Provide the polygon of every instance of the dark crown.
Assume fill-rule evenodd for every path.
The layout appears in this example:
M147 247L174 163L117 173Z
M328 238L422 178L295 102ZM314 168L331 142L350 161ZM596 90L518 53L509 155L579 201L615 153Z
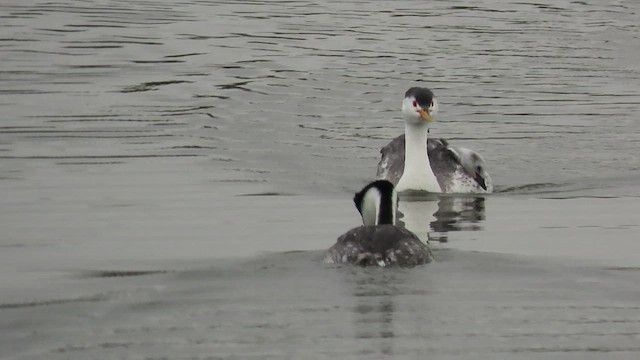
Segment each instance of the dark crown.
M434 96L433 92L427 88L413 87L407 90L405 94L405 98L411 97L415 98L419 105L424 108L430 106L433 100Z

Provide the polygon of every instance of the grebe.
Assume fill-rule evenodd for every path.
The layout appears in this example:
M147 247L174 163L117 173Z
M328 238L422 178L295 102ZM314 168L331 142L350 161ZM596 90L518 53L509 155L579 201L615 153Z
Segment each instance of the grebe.
M395 184L397 191L415 190L436 193L492 193L493 185L490 177L486 170L485 162L481 155L467 148L451 146L443 139L428 139L429 126L438 111L438 104L432 91L426 88L412 87L406 92L402 105L402 111L405 124L405 134L394 139L387 145L381 149L381 159L378 165L377 178L388 180Z
M378 180L369 184L359 192L355 194L354 202L362 217L364 225L352 229L338 238L336 243L328 251L324 261L332 263L350 263L364 266L375 265L383 267L388 266L412 266L424 264L431 262L433 258L431 249L409 230L395 226L397 194L392 183L386 180Z

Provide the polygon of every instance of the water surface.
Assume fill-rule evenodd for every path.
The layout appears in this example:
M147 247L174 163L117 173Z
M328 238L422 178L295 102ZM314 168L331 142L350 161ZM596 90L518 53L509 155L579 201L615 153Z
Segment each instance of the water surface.
M640 94L638 2L628 0L606 4L574 1L379 2L285 1L220 2L216 1L8 2L0 6L0 107L0 290L0 357L22 359L73 359L126 357L136 359L325 358L493 358L630 359L639 356L640 319L638 315L640 179L638 109ZM323 251L359 220L350 196L374 176L380 147L403 131L399 110L402 93L414 84L433 88L441 106L431 134L483 153L498 191L487 197L444 196L429 201L401 202L402 222L434 246L437 262L416 269L356 269L322 264Z

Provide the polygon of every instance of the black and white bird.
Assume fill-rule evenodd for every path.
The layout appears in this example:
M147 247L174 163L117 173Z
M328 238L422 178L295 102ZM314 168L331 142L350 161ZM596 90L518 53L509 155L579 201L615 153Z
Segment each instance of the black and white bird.
M438 104L432 91L426 88L412 87L406 92L402 105L402 112L405 124L405 134L394 139L381 150L381 159L378 165L377 178L389 180L395 185L397 191L415 190L436 193L490 193L494 190L491 178L486 170L485 162L482 156L474 151L463 147L451 146L445 139L434 139L428 138L429 126L438 112Z
M369 184L361 191L355 194L354 202L362 217L364 225L352 229L338 238L336 243L328 251L324 261L331 263L349 263L364 266L414 266L429 263L434 259L429 247L410 231L395 225L397 198L397 194L392 183L386 180L378 180Z

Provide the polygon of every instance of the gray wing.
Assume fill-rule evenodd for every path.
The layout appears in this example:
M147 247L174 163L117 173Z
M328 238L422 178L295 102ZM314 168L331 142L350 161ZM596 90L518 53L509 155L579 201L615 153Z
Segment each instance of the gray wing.
M460 163L456 153L449 150L448 143L443 139L436 139L428 138L426 145L430 161L430 165L436 177L441 188L445 189L450 181L451 174L457 171L460 167ZM404 134L394 139L381 149L381 159L378 164L376 179L387 179L396 186L404 170L405 146L405 138Z
M493 192L493 187L492 180L486 168L486 165L483 157L479 153L467 148L456 146L448 146L449 150L461 165L464 170L464 174L475 181L482 189L488 192Z
M455 178L459 176L459 172L464 170L460 164L460 160L456 152L452 152L447 141L443 139L433 139L433 142L429 138L427 147L431 168L436 177L439 184L443 192L447 192Z
M376 175L376 179L384 179L392 182L394 186L397 184L404 171L405 145L405 135L403 135L396 137L380 150L381 158L378 164Z

